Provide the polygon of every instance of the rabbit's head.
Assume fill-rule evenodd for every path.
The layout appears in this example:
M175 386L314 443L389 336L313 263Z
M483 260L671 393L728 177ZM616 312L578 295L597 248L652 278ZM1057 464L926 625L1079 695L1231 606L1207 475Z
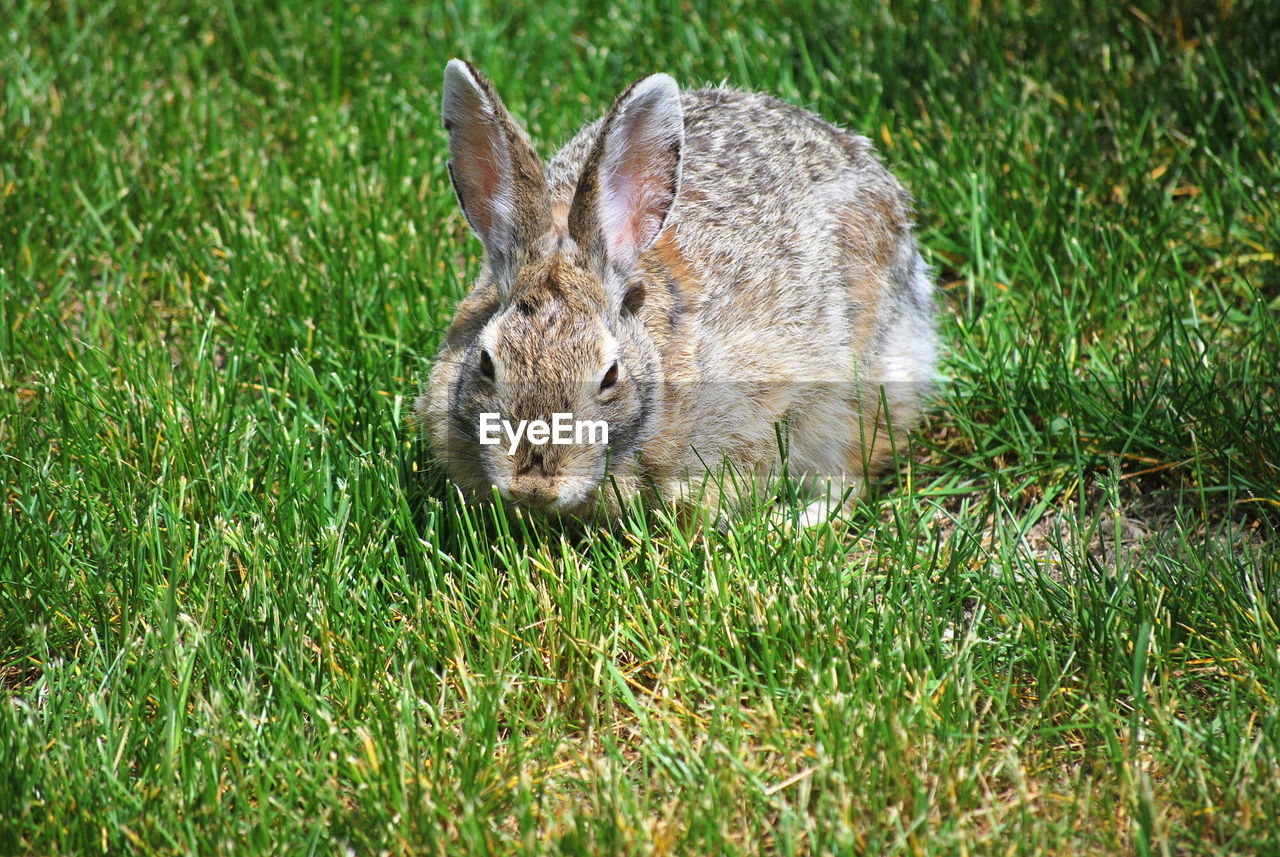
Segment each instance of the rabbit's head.
M442 424L431 429L437 451L454 481L478 497L496 488L506 500L528 507L572 514L585 512L607 490L606 473L634 473L637 450L661 428L662 374L660 354L646 322L652 314L641 278L632 277L639 255L657 240L676 198L680 182L683 118L678 89L670 76L654 75L639 81L620 96L605 119L568 208L554 205L539 161L526 135L513 121L489 82L467 63L453 59L444 72L443 119L449 134L449 171L460 206L486 253L481 283L463 307L440 356L454 365L433 373L433 385L440 379L435 408Z

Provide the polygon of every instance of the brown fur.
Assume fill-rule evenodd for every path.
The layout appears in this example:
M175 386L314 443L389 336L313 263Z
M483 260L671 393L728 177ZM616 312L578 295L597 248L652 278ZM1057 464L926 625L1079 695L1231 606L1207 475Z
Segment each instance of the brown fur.
M518 192L518 264L505 276L494 268L504 248L486 245L486 268L449 331L419 406L436 453L452 478L472 497L486 497L494 485L512 502L577 515L602 506L611 513L646 488L659 499L687 499L710 479L714 492L702 502L717 509L766 484L778 467L778 427L785 426L792 473L812 489L817 513L831 488L854 487L882 468L918 417L934 368L933 288L912 236L909 196L876 158L869 141L769 97L719 88L678 94L668 79L656 75L624 91L604 119L584 129L541 171L528 163L531 150L486 81L476 87L498 110ZM528 420L570 410L578 417L610 421L610 449L524 444L513 455L477 445L473 425L485 409ZM727 462L742 483L724 496L715 487L718 467ZM614 191L621 174L638 201ZM495 379L485 378L481 361L492 361ZM454 69L454 87L467 81Z

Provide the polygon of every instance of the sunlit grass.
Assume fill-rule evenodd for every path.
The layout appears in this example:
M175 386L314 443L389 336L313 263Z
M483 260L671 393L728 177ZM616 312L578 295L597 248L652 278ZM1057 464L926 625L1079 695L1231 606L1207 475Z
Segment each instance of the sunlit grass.
M0 853L1220 854L1280 852L1280 604L1280 392L1279 56L1273 4L933 4L714 7L702 3L564 4L61 4L0 1L0 781ZM614 526L558 526L462 505L425 468L408 408L479 253L450 194L437 103L443 62L458 54L484 68L547 155L639 75L665 69L683 83L760 87L867 134L917 198L921 239L940 280L946 377L927 420L869 498L833 527L799 531L771 509L703 528L658 508Z

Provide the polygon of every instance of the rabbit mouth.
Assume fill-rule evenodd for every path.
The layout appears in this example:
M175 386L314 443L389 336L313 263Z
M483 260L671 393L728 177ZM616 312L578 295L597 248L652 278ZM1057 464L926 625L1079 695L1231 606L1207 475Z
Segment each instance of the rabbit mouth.
M577 518L589 516L593 512L599 496L599 482L583 475L577 478L558 478L554 480L538 480L514 479L499 485L499 493L505 502L530 512L551 517L570 517Z
M588 503L566 504L558 500L527 502L513 496L508 502L521 514L552 521L557 520L576 520L588 517L593 507Z

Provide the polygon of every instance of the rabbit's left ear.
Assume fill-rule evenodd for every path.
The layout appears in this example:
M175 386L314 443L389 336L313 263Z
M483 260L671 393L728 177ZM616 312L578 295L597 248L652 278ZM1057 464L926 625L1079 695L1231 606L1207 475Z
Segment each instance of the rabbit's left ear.
M550 226L550 203L542 167L526 135L514 122L490 82L470 64L455 58L446 65L442 102L442 117L449 134L449 172L459 203L473 231L482 243L501 292L506 290L535 241Z
M638 256L656 240L662 230L679 191L684 133L683 115L677 83L667 74L654 74L635 83L618 97L609 113L584 168L569 214L569 233L598 268L624 274L632 269Z

